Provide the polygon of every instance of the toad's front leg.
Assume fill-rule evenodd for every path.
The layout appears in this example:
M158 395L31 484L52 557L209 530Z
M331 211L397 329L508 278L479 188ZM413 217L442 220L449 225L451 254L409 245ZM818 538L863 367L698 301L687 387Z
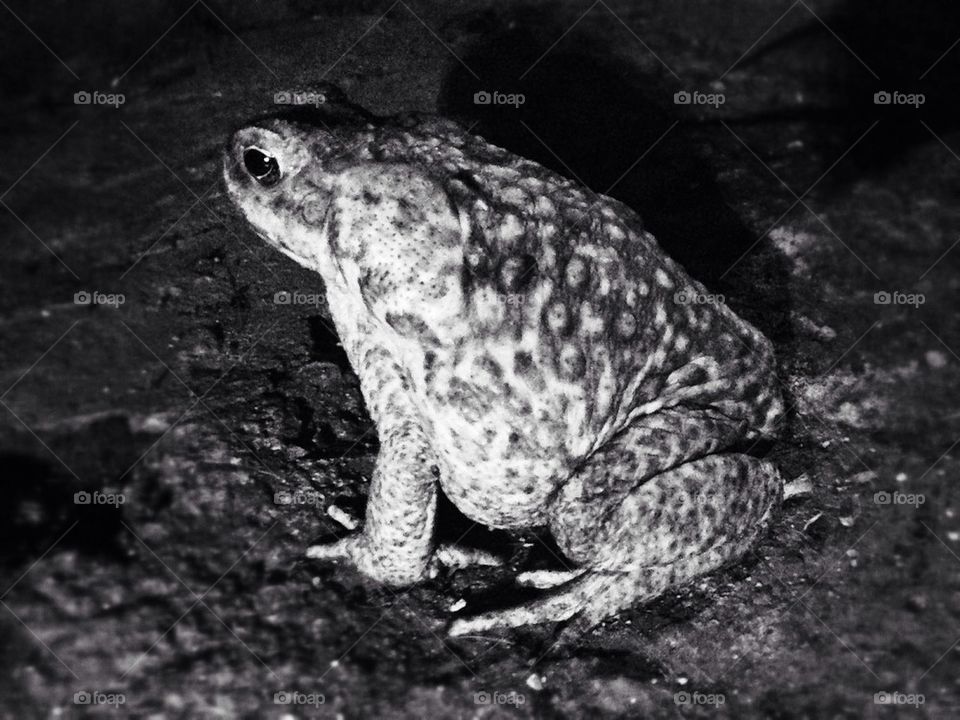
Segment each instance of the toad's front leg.
M418 413L409 396L402 369L387 349L376 344L364 344L360 347L353 346L352 361L358 374L364 398L377 428L380 446L369 490L365 524L361 532L329 544L313 546L307 550L308 557L320 559L346 559L365 575L381 583L392 585L410 585L426 576L432 553L437 491L436 460Z
M412 584L433 573L437 566L462 567L473 565L501 565L500 559L483 551L450 545L434 548L433 535L437 492L436 469L426 437L421 427L411 420L394 425L389 424L381 436L381 445L369 493L364 531L329 544L312 546L307 551L307 556L315 559L347 559L365 575L381 583L397 586Z
M365 523L363 531L330 544L314 546L307 551L308 557L326 559L347 558L365 575L379 582L391 585L407 585L418 581L426 575L433 550L433 535L436 506L436 487L435 464L423 428L412 418L388 419L380 425L380 448L369 492Z
M381 583L397 586L413 584L431 574L437 564L458 567L475 564L488 565L500 564L496 558L485 553L451 546L434 548L434 520L436 511L438 476L437 461L420 417L407 392L401 369L382 348L371 348L361 356L359 375L367 404L377 426L380 446L370 487L364 528L361 532L332 543L310 547L306 556L317 559L346 559L365 575Z

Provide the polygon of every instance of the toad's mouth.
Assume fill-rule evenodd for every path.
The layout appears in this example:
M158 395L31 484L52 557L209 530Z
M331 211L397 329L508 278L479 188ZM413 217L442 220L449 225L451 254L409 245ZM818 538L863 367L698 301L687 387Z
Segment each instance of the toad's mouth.
M308 265L308 259L304 256L296 252L283 244L270 242L270 244L282 253L302 266Z
M319 266L323 264L328 253L317 237L327 237L328 225L325 214L323 220L318 226L312 223L308 228L297 218L289 218L285 221L276 222L269 226L264 227L256 223L250 223L256 235L269 246L279 251L302 266L319 270Z
M303 266L306 262L306 258L294 248L295 247L282 236L274 236L257 227L253 227L255 234L269 246L281 252Z

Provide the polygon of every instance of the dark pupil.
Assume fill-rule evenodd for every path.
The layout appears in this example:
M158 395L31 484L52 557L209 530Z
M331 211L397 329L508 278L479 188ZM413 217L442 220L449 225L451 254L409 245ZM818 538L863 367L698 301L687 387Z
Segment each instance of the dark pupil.
M243 157L244 165L248 173L263 185L271 185L277 182L280 176L279 166L276 159L255 148L249 148L244 152Z

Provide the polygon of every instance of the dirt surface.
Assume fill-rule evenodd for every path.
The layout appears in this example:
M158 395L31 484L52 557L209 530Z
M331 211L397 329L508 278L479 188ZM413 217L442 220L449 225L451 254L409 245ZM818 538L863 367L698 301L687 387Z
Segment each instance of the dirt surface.
M956 717L960 712L960 520L957 499L960 366L958 333L960 145L953 85L960 63L960 16L944 2L896 10L889 2L577 3L453 6L423 2L312 4L292 1L275 5L204 3L98 4L96 12L54 2L42 13L17 2L2 10L4 77L0 300L0 601L0 718L617 717ZM489 534L444 507L443 534L511 557L510 568L452 572L402 592L369 585L352 571L306 560L305 546L343 530L325 511L333 503L360 516L377 443L354 376L336 342L319 279L263 245L229 204L220 181L221 148L231 129L272 107L275 92L307 90L319 80L334 81L373 112L438 111L462 120L477 133L635 206L669 252L775 340L793 410L787 434L770 452L787 477L809 482L744 562L572 638L553 626L448 641L444 630L456 605L469 612L522 599L510 582L517 568L551 567L553 550L542 534ZM521 107L473 104L479 90L525 94ZM874 104L874 92L925 93L923 106ZM123 94L123 105L74 104L78 91ZM724 104L676 104L678 91L723 95Z

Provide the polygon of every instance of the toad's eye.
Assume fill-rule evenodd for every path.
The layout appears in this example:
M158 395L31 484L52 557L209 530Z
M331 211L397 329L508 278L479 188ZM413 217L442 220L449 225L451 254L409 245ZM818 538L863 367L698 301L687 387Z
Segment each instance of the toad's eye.
M250 147L243 152L243 161L245 169L257 182L266 187L270 187L277 184L280 179L280 169L276 158L255 147Z

